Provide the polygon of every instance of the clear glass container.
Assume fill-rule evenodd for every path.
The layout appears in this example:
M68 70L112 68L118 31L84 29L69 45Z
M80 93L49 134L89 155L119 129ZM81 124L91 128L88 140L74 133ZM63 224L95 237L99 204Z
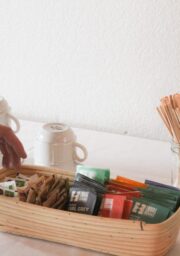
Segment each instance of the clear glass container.
M172 159L172 163L171 176L171 185L175 186L176 187L180 188L180 144L173 141L174 142L171 142Z

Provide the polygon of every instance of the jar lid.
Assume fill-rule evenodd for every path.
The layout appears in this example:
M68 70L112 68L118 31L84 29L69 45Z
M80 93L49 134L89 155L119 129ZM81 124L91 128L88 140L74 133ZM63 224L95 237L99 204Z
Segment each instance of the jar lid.
M67 125L63 123L47 123L42 126L38 139L44 142L53 143L68 143L74 141L76 137L71 128Z

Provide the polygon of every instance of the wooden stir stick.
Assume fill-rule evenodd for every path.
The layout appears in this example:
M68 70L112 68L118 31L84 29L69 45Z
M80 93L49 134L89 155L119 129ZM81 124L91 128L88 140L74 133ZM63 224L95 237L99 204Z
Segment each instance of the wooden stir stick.
M175 95L171 95L163 97L160 101L160 106L158 107L157 108L158 113L160 114L161 118L163 121L173 139L176 143L180 143L180 94L173 94Z

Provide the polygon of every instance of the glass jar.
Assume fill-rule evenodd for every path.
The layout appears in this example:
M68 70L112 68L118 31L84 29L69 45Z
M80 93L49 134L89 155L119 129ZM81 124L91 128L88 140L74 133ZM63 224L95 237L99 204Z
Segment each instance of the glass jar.
M171 144L172 157L172 161L171 178L171 185L176 187L180 188L180 145L179 143L175 143L173 140Z

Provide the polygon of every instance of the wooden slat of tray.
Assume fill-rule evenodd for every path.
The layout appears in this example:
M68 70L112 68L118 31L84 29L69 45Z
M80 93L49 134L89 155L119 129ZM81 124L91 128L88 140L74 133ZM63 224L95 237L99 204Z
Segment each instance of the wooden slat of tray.
M57 220L61 220L61 223L67 226L72 225L70 222L74 218L73 227L78 227L80 221L84 226L92 224L92 220L94 224L90 229L95 227L97 225L104 229L104 225L105 227L113 229L111 230L117 231L117 235L124 233L124 234L134 232L134 230L138 230L143 231L143 236L148 235L149 239L151 233L153 237L157 232L158 225L160 225L158 234L163 236L166 232L168 227L169 231L174 229L177 225L176 221L171 221L169 225L164 225L166 226L160 224L156 224L156 229L154 229L154 224L150 224L140 223L139 221L125 220L119 220L107 218L99 217L92 216L69 212L46 208L41 206L28 204L23 202L19 202L19 200L12 198L7 198L3 196L0 196L1 205L0 205L1 213L6 210L8 206L8 211L13 212L15 215L18 207L22 211L17 214L24 216L32 215L35 219L39 219L43 215L44 219L48 219L51 214L51 223L57 222ZM149 226L152 228L149 230ZM119 231L120 228L120 233Z
M9 198L0 195L0 229L6 232L57 242L108 253L116 255L146 256L161 256L166 254L168 250L172 247L176 240L180 223L180 209L170 218L164 222L157 224L146 224L138 221L126 220L121 220L92 216L75 213L52 209L44 207L21 202L17 199ZM74 173L52 169L51 168L50 173L48 168L29 166L24 166L21 171L22 173L31 175L35 172L47 175L54 173L73 179ZM0 178L5 176L4 170L0 175ZM7 175L10 175L9 170Z

